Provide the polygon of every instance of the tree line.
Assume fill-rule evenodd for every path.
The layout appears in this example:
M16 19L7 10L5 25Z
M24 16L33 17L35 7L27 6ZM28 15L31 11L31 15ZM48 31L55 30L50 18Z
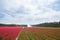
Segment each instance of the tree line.
M53 22L45 23L34 25L32 26L41 27L60 27L60 21L58 22Z

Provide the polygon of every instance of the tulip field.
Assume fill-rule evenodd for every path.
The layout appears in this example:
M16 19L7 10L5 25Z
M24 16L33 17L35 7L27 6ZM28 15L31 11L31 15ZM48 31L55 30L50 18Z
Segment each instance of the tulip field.
M37 28L33 27L0 27L0 40L60 40L60 28L41 28L43 27L39 28L35 27Z

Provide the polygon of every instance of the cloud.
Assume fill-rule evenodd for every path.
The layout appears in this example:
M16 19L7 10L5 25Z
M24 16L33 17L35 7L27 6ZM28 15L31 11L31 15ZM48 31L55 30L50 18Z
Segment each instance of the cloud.
M59 5L60 3L55 3L58 1L56 0L0 0L0 11L1 9L0 14L0 23L5 23L9 24L7 23L18 24L36 24L46 22L59 21L60 20L60 16L58 15L60 15L60 11L55 11L60 9L56 8L60 6L56 6ZM58 5L56 5L56 4L57 4Z

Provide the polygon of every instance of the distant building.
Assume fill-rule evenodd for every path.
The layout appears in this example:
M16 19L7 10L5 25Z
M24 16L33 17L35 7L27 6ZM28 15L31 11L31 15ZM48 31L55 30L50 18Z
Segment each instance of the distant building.
M29 23L27 26L28 27L32 27Z

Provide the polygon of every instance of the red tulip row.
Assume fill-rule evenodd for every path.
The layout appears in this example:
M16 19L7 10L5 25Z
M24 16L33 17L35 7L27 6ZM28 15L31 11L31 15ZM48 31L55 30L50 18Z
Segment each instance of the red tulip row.
M14 40L18 34L22 29L23 28L13 27L0 27L0 40Z

